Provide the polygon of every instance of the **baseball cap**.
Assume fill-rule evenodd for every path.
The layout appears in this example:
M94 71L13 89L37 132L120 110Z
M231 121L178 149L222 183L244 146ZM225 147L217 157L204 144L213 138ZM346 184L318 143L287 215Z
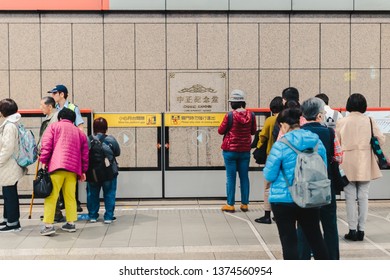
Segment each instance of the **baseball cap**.
M231 92L230 97L228 101L231 102L245 102L245 92L241 90L236 89Z
M47 92L50 93L62 92L67 94L68 92L67 88L65 87L67 86L61 85L57 85L51 90Z

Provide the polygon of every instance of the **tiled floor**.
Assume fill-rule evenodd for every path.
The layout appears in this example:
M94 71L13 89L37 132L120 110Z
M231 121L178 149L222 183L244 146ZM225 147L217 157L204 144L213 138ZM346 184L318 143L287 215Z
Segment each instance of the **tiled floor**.
M2 233L0 240L0 259L87 259L137 259L154 260L158 259L183 260L262 259L266 260L281 259L281 248L275 224L267 225L255 223L254 219L263 215L262 203L251 203L249 212L244 213L239 210L233 214L223 213L219 210L224 201L198 200L142 200L128 202L118 201L116 211L117 221L109 226L100 222L92 224L82 220L77 222L77 233L62 232L58 223L56 235L51 237L40 236L39 232L41 223L39 217L43 212L42 205L34 206L32 219L28 219L29 206L25 205L21 207L23 231L17 233ZM390 260L390 201L370 201L369 214L365 240L361 242L352 242L344 240L343 236L347 231L344 201L338 201L338 210L341 259L381 259Z

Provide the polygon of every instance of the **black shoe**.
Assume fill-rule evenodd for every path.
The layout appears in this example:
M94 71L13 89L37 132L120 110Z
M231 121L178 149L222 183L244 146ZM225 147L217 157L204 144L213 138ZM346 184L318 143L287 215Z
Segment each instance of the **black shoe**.
M272 220L275 221L276 221L275 217L272 217Z
M355 241L359 240L358 239L357 233L356 230L349 230L349 233L344 235L344 238L348 240Z
M263 216L263 217L256 219L255 218L255 222L265 224L271 224L272 222L270 217Z
M16 224L18 225L10 226L6 225L6 226L0 229L0 232L20 232L22 229L20 225L20 223Z
M63 202L60 202L58 205L61 210L65 209L65 206Z
M357 233L357 240L359 241L363 241L364 237L364 231L362 231L358 230Z
M79 203L77 206L77 212L83 212L83 209Z
M64 222L66 221L65 217L61 214L62 215L56 216L54 217L54 221L55 223Z

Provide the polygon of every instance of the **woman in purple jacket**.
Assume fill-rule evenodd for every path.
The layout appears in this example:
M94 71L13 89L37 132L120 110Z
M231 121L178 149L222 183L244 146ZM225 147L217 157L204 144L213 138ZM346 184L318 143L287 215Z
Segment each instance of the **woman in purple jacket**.
M58 113L58 121L48 126L42 138L42 143L40 159L43 168L47 168L53 184L53 191L44 201L44 216L43 221L45 225L41 230L41 235L51 235L55 233L55 229L53 225L55 212L56 204L60 190L62 190L65 200L66 218L67 222L62 226L62 230L70 232L75 232L76 228L74 223L77 219L77 207L75 195L75 191L77 180L84 181L86 177L85 173L88 168L88 144L86 135L78 128L73 124L76 116L72 110L64 108Z
M221 211L234 212L236 180L237 171L240 178L241 202L240 210L244 212L248 211L249 197L249 173L250 154L252 138L251 135L254 135L256 131L256 120L253 113L245 109L246 105L244 92L240 90L232 90L229 101L233 111L226 114L218 130L219 134L224 135L222 146L223 154L226 169L227 183L226 181L227 200L227 204L222 207ZM229 113L232 116L229 122Z

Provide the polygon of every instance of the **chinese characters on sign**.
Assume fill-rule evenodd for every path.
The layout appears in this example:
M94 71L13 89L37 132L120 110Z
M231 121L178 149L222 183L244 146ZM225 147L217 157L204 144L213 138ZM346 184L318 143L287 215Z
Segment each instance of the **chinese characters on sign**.
M220 72L202 72L196 73L179 72L175 73L170 73L169 78L169 101L170 103L169 110L177 112L219 112L225 110L226 97L225 93L226 83L226 73Z

